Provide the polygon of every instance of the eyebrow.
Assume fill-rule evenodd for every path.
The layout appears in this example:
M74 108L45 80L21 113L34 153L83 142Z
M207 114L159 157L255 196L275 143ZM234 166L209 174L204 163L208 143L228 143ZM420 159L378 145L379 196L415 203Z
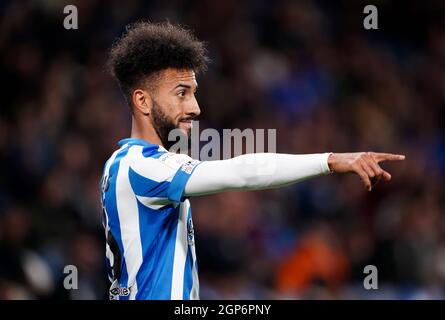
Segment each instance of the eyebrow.
M190 89L193 87L191 85L183 84L179 84L173 88L172 91L180 87ZM196 89L198 89L198 85L196 85Z

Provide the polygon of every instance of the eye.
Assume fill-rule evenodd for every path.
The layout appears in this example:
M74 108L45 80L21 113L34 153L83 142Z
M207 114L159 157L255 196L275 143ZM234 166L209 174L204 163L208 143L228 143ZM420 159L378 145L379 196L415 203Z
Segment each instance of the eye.
M178 92L178 96L183 97L185 97L185 92L186 94L185 90L182 90Z

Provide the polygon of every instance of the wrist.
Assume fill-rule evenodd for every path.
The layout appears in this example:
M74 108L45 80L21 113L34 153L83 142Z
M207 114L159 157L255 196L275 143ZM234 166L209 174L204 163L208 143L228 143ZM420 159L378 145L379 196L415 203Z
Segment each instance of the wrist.
M327 160L327 164L330 172L331 173L335 172L334 168L336 161L336 156L333 152L329 153Z

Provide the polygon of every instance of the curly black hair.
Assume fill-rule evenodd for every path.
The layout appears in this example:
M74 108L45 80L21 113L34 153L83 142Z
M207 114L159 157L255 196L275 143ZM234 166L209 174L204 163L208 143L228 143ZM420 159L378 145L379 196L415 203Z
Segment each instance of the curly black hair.
M201 72L206 70L208 61L207 52L204 43L200 41L188 30L180 26L165 22L161 23L137 22L127 26L123 35L117 39L111 48L107 64L112 74L117 80L124 94L129 102L133 90L138 86L147 85L147 81L152 80L161 71L168 68L185 69L190 69L197 73Z

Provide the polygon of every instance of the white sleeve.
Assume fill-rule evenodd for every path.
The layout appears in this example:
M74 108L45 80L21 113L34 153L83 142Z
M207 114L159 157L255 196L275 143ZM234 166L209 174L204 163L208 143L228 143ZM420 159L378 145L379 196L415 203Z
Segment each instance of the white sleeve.
M223 191L236 190L256 190L280 187L295 183L304 180L326 174L331 172L328 165L327 159L331 153L295 155L289 154L265 153L254 153L243 155L226 160L208 161L201 162L196 168L185 186L185 196L193 196L209 194Z

